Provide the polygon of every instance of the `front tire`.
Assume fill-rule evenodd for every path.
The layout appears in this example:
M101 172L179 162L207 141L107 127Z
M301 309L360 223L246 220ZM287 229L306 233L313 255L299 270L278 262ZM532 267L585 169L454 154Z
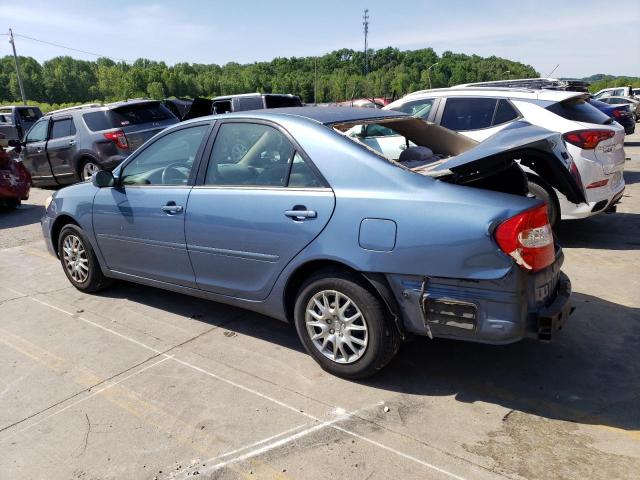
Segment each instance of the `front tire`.
M385 305L364 282L354 274L336 271L323 271L313 276L304 283L297 296L294 313L294 320L298 334L306 350L320 365L323 369L334 375L349 379L361 379L371 376L388 364L398 351L400 343L400 337L396 328L389 320L389 316Z
M74 287L81 291L88 293L96 292L107 287L110 283L110 279L104 276L92 247L81 228L74 224L70 224L63 227L59 235L58 246L59 257L65 274Z
M544 201L547 205L547 210L550 226L554 229L560 219L561 215L560 207L558 199L552 187L546 182L540 178L532 175L528 175L528 185L529 193L535 198Z

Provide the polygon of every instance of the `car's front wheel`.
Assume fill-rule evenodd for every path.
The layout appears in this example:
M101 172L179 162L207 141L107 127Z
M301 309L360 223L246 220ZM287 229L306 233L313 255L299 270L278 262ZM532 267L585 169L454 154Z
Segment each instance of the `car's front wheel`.
M297 331L306 350L326 371L341 377L352 379L365 378L374 374L385 366L397 353L400 343L399 333L390 320L385 305L367 285L355 275L344 272L326 271L315 275L302 285L296 300L294 318Z
M95 254L90 244L81 228L76 225L70 224L63 227L59 235L58 246L59 257L65 274L69 280L77 289L87 293L99 291L109 285L110 280L103 274Z

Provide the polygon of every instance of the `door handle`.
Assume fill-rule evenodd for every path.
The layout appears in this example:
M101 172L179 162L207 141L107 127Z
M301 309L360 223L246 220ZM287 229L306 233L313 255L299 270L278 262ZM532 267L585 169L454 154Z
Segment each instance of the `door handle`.
M36 149L36 153L40 153L42 152L42 148L41 147L37 147Z
M70 140L69 143L70 146L72 146L76 144L76 140Z
M317 212L313 210L299 209L294 209L292 210L288 210L284 212L285 216L286 216L295 220L300 221L307 219L316 218L317 216Z
M179 205L176 205L175 202L168 202L167 204L161 207L161 210L166 213L171 214L179 213L183 211L183 206Z

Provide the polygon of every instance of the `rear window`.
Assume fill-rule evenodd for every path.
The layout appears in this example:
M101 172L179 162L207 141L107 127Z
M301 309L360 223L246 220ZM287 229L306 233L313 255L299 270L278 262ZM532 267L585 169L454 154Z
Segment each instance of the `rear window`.
M605 114L589 103L582 98L578 97L553 104L547 107L547 110L569 120L587 123L602 124L606 124L610 123L610 118Z
M109 111L109 114L115 127L126 126L157 122L171 119L176 117L170 111L159 102L147 102L122 106Z

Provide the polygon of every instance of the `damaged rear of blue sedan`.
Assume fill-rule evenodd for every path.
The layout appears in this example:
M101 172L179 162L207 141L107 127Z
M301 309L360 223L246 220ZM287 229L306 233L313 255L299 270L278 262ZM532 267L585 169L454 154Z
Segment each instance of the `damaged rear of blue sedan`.
M62 189L48 199L42 227L50 251L59 258L68 280L82 292L96 292L116 280L132 281L241 307L293 323L307 352L327 371L346 378L365 378L380 370L394 357L406 337L419 335L497 344L513 343L529 336L549 341L570 314L570 281L561 271L563 256L549 225L545 203L528 196L526 176L519 165L528 165L577 204L585 200L569 156L557 134L520 122L480 144L443 128L403 114L368 109L301 107L200 118L165 129L136 151L112 172L100 171L90 181ZM406 138L397 158L384 158L375 147L375 138L389 131Z

